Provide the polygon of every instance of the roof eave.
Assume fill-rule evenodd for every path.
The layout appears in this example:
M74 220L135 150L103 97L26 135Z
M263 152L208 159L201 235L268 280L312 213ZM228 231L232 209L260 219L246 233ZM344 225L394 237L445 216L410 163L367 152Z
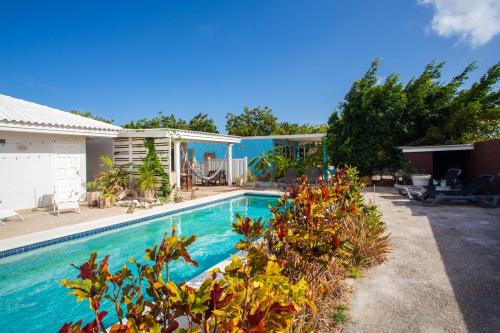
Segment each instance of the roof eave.
M428 152L451 151L459 151L474 150L474 145L472 144L457 144L455 145L446 145L424 146L404 146L396 147L400 149L401 149L403 153L411 153Z
M226 143L241 143L241 137L221 134L175 129L163 128L156 129L124 129L119 132L118 137L153 137L157 138L166 137L171 137L174 139L199 142Z
M100 137L111 137L109 138L118 137L119 129L114 130L110 129L97 129L81 128L69 127L47 126L23 125L4 123L0 123L0 131L15 132L19 132L45 134L72 135L77 136Z

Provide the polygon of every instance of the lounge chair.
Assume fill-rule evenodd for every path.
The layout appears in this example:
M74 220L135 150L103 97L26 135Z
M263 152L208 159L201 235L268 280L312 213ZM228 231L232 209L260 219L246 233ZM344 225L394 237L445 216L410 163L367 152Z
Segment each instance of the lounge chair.
M382 170L376 169L372 171L372 175L371 178L372 182L377 182L381 181L382 178L381 173L382 175L381 171Z
M24 220L24 218L20 215L14 211L9 209L0 209L0 223L4 225L5 225L5 222L3 220L8 218L15 217L19 218L20 220Z
M221 186L224 185L222 184L227 185L227 179L226 175L225 170L220 170L218 174L215 173L218 171L212 171L214 170L210 171L209 170L208 177L214 177L209 180L207 180L207 184L208 186L213 185L217 185Z
M422 198L423 200L431 205L435 205L438 203L446 201L464 200L474 202L478 202L482 201L482 197L485 196L478 193L487 185L492 182L495 176L491 175L481 175L462 188L455 190L445 190L445 191L434 188L429 190L429 193L426 198ZM433 200L426 200L433 196Z
M398 190L401 195L408 196L410 199L415 198L418 200L425 200L433 193L435 185L431 184L427 186L418 186L410 185L396 184L394 185ZM460 169L454 168L450 168L441 179L445 179L447 186L456 186L458 178L463 171Z
M389 182L394 182L394 176L392 172L387 168L382 169L381 180Z
M294 184L297 182L296 179L298 174L296 169L292 168L289 168L284 171L284 177L279 179L278 178L278 183L283 184L286 186Z
M307 183L310 184L317 184L319 180L320 174L321 176L321 171L319 168L315 167L310 167L305 170L305 175L307 179Z
M441 179L445 180L447 186L452 186L456 185L458 178L461 175L462 171L461 169L455 168L451 168L449 169L448 169L444 176Z
M60 211L69 210L73 210L80 214L79 202L82 195L79 191L71 190L68 196L62 195L62 191L56 187L53 197L53 209L55 214L59 215Z

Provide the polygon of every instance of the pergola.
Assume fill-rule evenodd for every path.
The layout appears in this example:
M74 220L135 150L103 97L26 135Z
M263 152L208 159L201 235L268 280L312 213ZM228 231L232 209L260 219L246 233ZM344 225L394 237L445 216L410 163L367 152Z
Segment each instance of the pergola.
M160 139L164 146L163 149L165 157L168 161L169 175L172 171L170 153L173 142L174 150L174 159L173 164L175 172L175 182L179 187L181 183L181 146L182 142L192 142L215 143L225 144L227 147L227 171L226 175L228 184L232 184L233 177L232 162L232 152L233 144L241 142L241 138L236 136L221 134L166 128L158 128L156 129L124 129L119 132L118 138L114 141L119 142L118 149L122 149L122 153L128 151L128 158L123 154L117 158L119 154L116 143L114 146L115 161L122 161L126 163L131 162L133 163L142 160L141 158L134 158L134 140L148 138ZM128 142L128 149L125 149ZM138 154L143 155L144 151Z

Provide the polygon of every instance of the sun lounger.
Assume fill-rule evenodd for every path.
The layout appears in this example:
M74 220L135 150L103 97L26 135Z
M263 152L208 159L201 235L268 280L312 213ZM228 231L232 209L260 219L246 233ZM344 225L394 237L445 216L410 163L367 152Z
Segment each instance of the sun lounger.
M3 221L3 220L8 218L15 217L19 218L20 220L24 220L24 218L20 215L14 211L9 209L0 209L0 223L4 225L6 224Z
M398 189L398 192L402 195L407 196L411 199L414 198L418 200L426 200L430 196L434 194L434 185L432 184L425 186L406 185L400 184L393 185ZM455 185L455 190L456 188L457 180L463 170L455 168L450 168L441 179L445 180L447 185L453 188Z
M480 194L481 189L482 189L487 185L492 182L495 176L491 175L482 175L460 189L454 190L452 189L448 190L444 190L434 189L432 194L428 196L423 201L427 202L428 204L435 205L441 202L449 201L464 200L474 202L480 202L489 195ZM426 200L432 196L435 197L431 200Z

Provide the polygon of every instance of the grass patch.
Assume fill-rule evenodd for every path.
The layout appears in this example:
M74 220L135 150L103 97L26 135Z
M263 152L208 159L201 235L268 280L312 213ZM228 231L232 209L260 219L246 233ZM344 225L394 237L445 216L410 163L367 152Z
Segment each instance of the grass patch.
M354 279L357 279L361 277L361 272L355 267L351 267L350 273L350 277Z
M348 309L346 306L341 304L336 309L332 314L332 317L334 321L338 324L346 323L348 319L346 312Z

